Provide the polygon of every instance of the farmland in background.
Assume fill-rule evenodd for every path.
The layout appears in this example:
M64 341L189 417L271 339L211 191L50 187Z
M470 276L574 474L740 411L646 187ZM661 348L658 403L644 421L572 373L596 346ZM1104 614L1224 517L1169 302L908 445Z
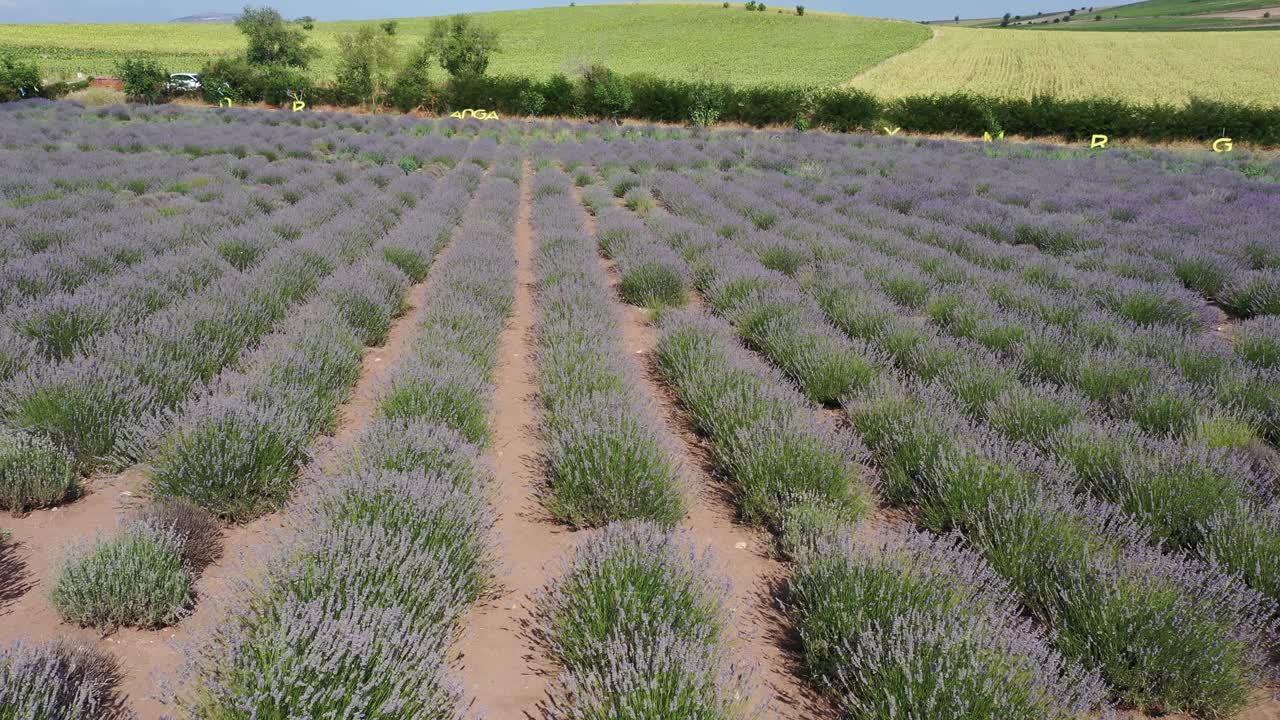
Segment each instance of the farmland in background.
M1079 8L1073 13L1061 10L1033 15L1015 15L1010 18L1010 27L1021 29L1119 32L1159 31L1280 29L1280 8L1274 0L1146 0L1140 2L1107 7ZM957 24L966 27L993 28L1002 26L1002 17L962 20ZM944 20L934 24L949 26L953 24Z
M487 13L476 16L500 32L502 51L493 58L489 74L543 77L559 72L573 75L585 61L600 62L621 73L648 73L662 78L721 81L741 86L783 83L810 86L850 85L890 97L940 92L972 91L998 97L1029 97L1038 93L1066 98L1114 97L1133 102L1184 102L1192 96L1235 102L1280 103L1273 58L1280 54L1280 32L1125 33L1086 31L1178 29L1201 21L1183 17L1131 18L1097 23L1082 15L1070 23L1035 27L1071 28L1070 35L1043 37L995 29L974 29L938 23L932 26L811 11L798 18L789 6L783 14L747 12L737 2L727 9L715 4L595 6ZM243 36L230 24L167 23L103 25L0 25L0 45L38 62L45 74L112 74L123 57L154 57L172 71L198 71L211 57L238 53L243 47ZM321 23L310 34L323 52L310 71L320 81L333 79L337 36L362 24L351 22ZM428 30L429 18L400 19L398 32L405 47ZM1213 22L1232 27L1254 21L1226 18Z
M957 27L937 27L938 37L857 77L849 85L889 97L921 93L966 91L995 96L1029 97L1040 93L1067 98L1113 97L1136 102L1182 103L1193 97L1271 104L1280 104L1280 84L1275 83L1275 59L1280 53L1280 33L1262 32L1130 33L1087 33L1051 34Z
M1112 7L1105 10L1105 14L1129 17L1178 16L1227 13L1272 7L1276 4L1270 0L1145 0L1139 2Z
M667 78L726 81L741 84L793 83L836 84L891 56L915 46L930 36L928 29L913 23L813 12L797 17L789 6L784 14L745 11L739 2L727 10L717 4L582 6L476 14L476 18L499 32L503 51L494 57L489 73L544 77L559 72L573 74L584 61L601 62L623 73L644 72ZM46 73L112 74L118 60L127 56L153 56L174 71L198 71L210 57L242 51L244 38L232 24L167 23L103 25L0 25L0 46L17 48L21 55L36 60ZM355 22L320 22L310 34L324 53L313 66L316 78L329 80L334 73L338 35L361 25ZM398 33L405 42L426 34L431 18L400 19Z
M1123 709L1217 719L1274 715L1280 563L1280 161L1247 154L1065 150L1053 146L801 133L136 106L94 109L36 100L0 107L0 502L0 524L0 708L21 717L73 717L118 697L147 720L183 710L198 718L322 716L336 707L360 717L587 717L750 718L757 702L786 720L834 715L1063 720Z

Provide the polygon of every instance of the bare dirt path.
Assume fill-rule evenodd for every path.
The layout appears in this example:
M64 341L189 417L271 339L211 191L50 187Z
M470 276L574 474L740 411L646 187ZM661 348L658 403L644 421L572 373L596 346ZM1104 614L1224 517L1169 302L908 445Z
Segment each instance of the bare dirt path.
M514 240L517 262L514 314L500 341L500 359L491 411L493 426L492 454L496 470L494 546L500 564L497 592L482 601L466 619L455 649L467 693L474 698L476 707L491 720L507 720L538 717L537 708L556 672L555 665L532 644L526 633L533 595L558 575L560 558L569 552L574 534L547 516L537 496L541 475L534 406L536 389L533 330L535 319L533 262L536 244L531 220L532 198L530 170L526 161Z
M830 705L801 680L793 638L776 604L775 594L787 575L786 566L775 558L772 538L766 531L739 524L728 486L713 475L708 445L692 430L670 387L659 376L654 353L659 336L646 309L626 304L619 299L614 305L626 352L634 360L636 382L655 405L676 450L684 484L689 489L689 508L685 527L698 546L710 546L720 562L719 569L731 583L732 635L737 656L755 665L752 704L769 704L767 717L798 720L833 717ZM621 278L613 262L599 257L616 295ZM596 219L583 208L584 221L591 237L596 237ZM701 296L694 291L690 301L698 308L702 303ZM575 186L572 191L581 208L581 190Z
M184 659L180 648L221 619L224 605L238 580L250 577L262 567L260 551L283 528L283 513L273 513L223 532L223 557L204 571L195 584L197 603L191 615L175 626L154 631L123 628L103 638L97 631L63 623L48 599L59 561L69 544L115 528L125 513L141 504L146 481L145 470L137 465L117 475L92 479L87 496L64 507L36 512L25 517L0 519L0 525L13 533L0 562L0 644L19 638L37 641L65 636L109 651L119 659L125 674L119 693L142 720L152 720L174 710L163 703L162 682ZM423 301L432 276L428 277L408 290L406 311L393 322L386 342L381 347L366 348L359 380L339 413L339 424L333 436L316 440L314 459L303 477L334 471L374 416L377 398L397 365L409 351L425 309Z

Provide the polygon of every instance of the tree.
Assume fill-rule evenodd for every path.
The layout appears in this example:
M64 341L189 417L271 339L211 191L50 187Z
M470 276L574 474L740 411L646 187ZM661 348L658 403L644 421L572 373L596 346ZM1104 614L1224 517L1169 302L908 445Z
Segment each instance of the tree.
M616 122L618 117L627 112L635 101L630 85L623 76L602 65L592 65L583 69L583 96L586 102L586 110L597 117L612 119Z
M18 60L9 53L0 54L0 103L34 96L39 92L40 84L40 72L34 63L25 63Z
M307 15L297 19L295 22L301 25L304 30L309 31L314 30L315 19L311 16Z
M393 36L397 33L398 27L398 21L393 19L382 22L380 26L385 34L389 36Z
M796 5L796 12L797 16L803 16L805 12L805 5Z
M132 99L150 104L162 102L168 94L169 72L156 61L148 58L127 58L117 65L117 72L123 82L125 95Z
M1011 17L1010 13L1006 12L1003 16L1000 26L1003 27L1008 27L1010 22Z
M397 74L389 93L389 102L402 111L408 112L420 107L426 102L431 91L430 68L434 60L432 44L428 38L424 38L418 46L411 50L409 56Z
M393 36L379 31L374 26L366 25L353 32L338 36L339 58L337 73L337 89L349 101L368 103L370 107L378 107L387 91L392 71L396 61L396 45Z
M1070 9L1068 15L1070 17L1074 17L1076 14L1076 9Z
M247 6L235 24L248 40L246 59L256 65L280 65L303 68L318 54L318 50L308 46L306 36L303 30L289 25L275 9L265 6L258 8Z
M468 15L456 15L447 20L441 18L433 22L429 38L435 56L442 67L455 77L474 77L484 75L489 64L491 54L498 51L498 40L496 31L474 23Z
M957 23L960 21L960 16L958 15L957 14L954 18L954 22Z

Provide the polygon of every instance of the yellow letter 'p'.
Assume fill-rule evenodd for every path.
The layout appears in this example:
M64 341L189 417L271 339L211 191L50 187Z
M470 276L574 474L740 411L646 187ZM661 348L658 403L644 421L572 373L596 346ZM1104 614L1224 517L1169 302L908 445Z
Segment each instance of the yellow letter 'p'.
M1099 134L1095 134L1091 136L1090 149L1101 148L1105 148L1109 139L1107 135Z

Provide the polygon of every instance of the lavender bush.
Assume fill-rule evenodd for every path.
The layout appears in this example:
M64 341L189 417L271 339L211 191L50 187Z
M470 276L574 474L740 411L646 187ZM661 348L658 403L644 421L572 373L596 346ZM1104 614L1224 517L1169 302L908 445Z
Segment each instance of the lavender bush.
M1013 718L1074 718L1099 711L1106 693L1100 677L1061 657L1033 627L1019 617L1017 600L1003 580L954 537L940 538L914 534L878 545L849 536L820 542L801 554L789 587L791 611L802 639L808 671L842 695L846 711L855 718L912 717L960 718L973 716Z
M0 429L0 508L16 513L60 503L73 498L79 493L78 475L72 459L67 452L43 436Z
M124 720L135 716L122 707L114 691L122 676L117 661L112 657L90 647L76 645L68 641L55 641L37 645L15 642L0 652L0 707L7 716L15 718L58 718L68 720Z
M185 538L176 528L145 521L132 521L119 534L69 550L52 591L52 604L66 620L80 624L108 628L119 626L160 627L172 624L182 617L193 601L191 571L184 559L183 546Z
M678 536L651 523L615 523L578 547L573 559L567 562L560 580L538 600L539 634L566 671L551 699L551 713L560 718L593 718L605 716L646 717L653 713L672 718L746 718L746 678L727 664L721 642L727 620L721 600L728 589L714 577L713 560Z

